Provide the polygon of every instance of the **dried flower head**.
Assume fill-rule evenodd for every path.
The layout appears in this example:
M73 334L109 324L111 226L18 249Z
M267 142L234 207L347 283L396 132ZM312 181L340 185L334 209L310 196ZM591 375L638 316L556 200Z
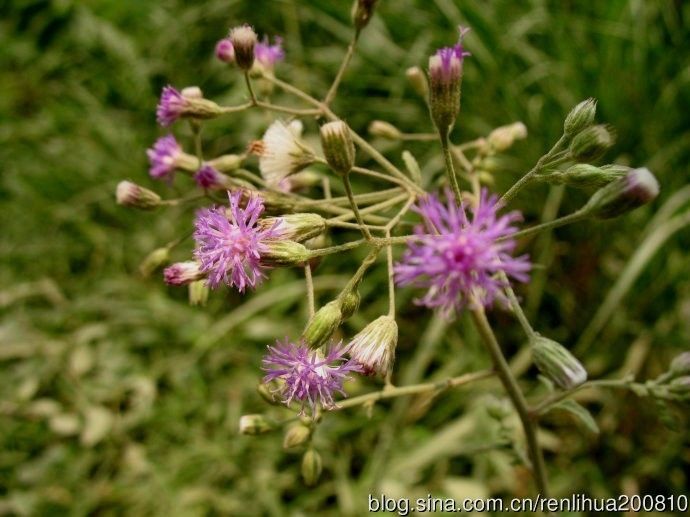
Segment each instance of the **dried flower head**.
M443 204L437 197L430 195L421 201L415 210L423 216L424 224L417 227L415 231L418 238L409 242L407 251L395 268L397 284L428 288L427 294L416 302L431 308L439 308L446 317L467 305L478 304L489 307L495 300L506 302L503 290L506 286L497 274L502 271L509 277L521 282L527 282L530 263L527 256L512 257L517 242L510 236L517 230L512 224L522 218L518 211L498 216L500 206L496 197L483 190L480 197L479 206L468 207L466 203L457 206L451 192L446 191L447 203Z
M202 272L207 274L210 288L217 288L222 282L243 292L248 285L253 288L260 283L264 276L261 263L261 255L268 250L267 243L280 237L276 226L261 228L256 224L264 209L263 202L259 196L250 196L245 207L240 207L243 192L239 190L229 194L230 210L220 207L202 209L196 214L194 238L196 242L195 257L200 262Z
M334 395L338 393L345 395L343 388L343 383L348 377L350 373L361 371L361 367L351 360L347 360L343 357L347 350L339 345L334 345L325 354L319 350L311 350L307 345L291 343L287 338L283 341L276 341L275 346L268 346L268 352L263 360L263 369L267 372L264 380L265 384L277 379L283 380L279 393L284 403L288 405L294 400L301 404L302 413L307 404L314 412L318 406L330 409L335 407Z
M257 36L253 28L248 25L243 25L231 29L229 35L234 51L235 60L238 66L243 70L247 71L251 69L254 61L254 52L257 41Z
M298 172L314 162L315 158L313 151L301 140L301 124L287 124L277 119L264 133L261 146L254 146L255 151L260 152L259 167L261 173L271 187L277 188L282 180L288 176Z

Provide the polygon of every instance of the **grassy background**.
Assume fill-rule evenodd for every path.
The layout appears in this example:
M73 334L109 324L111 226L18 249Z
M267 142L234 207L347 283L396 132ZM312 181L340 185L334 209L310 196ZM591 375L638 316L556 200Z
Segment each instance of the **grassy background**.
M254 391L262 347L276 337L297 335L306 317L299 271L279 271L242 306L239 295L223 290L212 294L208 308L188 307L184 290L166 288L158 277L141 279L136 268L147 252L190 229L190 211L173 210L142 216L114 205L114 186L124 177L150 186L144 149L159 135L153 112L161 86L199 84L208 97L230 103L244 96L239 78L213 59L213 46L229 26L248 20L262 33L285 35L288 59L276 72L317 95L326 90L350 36L348 2L288 1L239 1L29 1L0 3L0 330L0 514L41 515L131 514L138 515L362 514L368 491L425 496L528 495L529 478L506 445L487 453L483 449L513 432L514 422L496 423L484 410L501 391L491 382L441 395L430 406L424 398L378 404L369 418L363 409L326 416L314 439L326 465L321 485L306 490L299 479L299 454L282 452L280 433L251 438L237 435L238 416L267 409ZM651 215L689 181L690 137L690 4L670 1L551 2L381 0L381 9L365 32L334 108L362 133L371 118L385 119L408 131L430 131L426 109L404 81L404 69L424 63L431 50L454 40L458 23L473 27L466 43L474 56L466 62L462 115L454 136L458 140L474 138L501 124L522 119L531 137L512 149L495 187L503 190L555 141L568 108L589 95L599 99L598 118L617 127L619 139L608 160L650 167L663 185L660 200L619 220L558 230L552 243L531 243L527 251L550 267L544 283L523 291L536 328L572 347L639 244ZM585 491L597 496L631 493L678 494L687 491L689 454L684 408L667 408L662 416L654 403L622 392L598 394L585 401L603 431L596 437L562 415L547 422L544 435L554 492L562 496ZM632 371L642 379L658 375L690 339L690 233L681 230L649 261L583 357L594 377ZM396 383L452 375L487 366L487 360L466 320L449 327L408 303L413 293L404 290ZM256 116L208 124L208 154L242 150L270 121ZM364 283L362 310L343 329L348 336L385 308L385 269L378 267ZM318 271L319 300L326 302L357 262L349 255L326 261ZM558 195L541 186L523 194L517 202L531 222L538 219L545 201ZM492 317L510 355L522 345L519 330L506 314ZM410 145L428 175L441 170L435 144ZM567 191L560 211L565 214L585 200L582 193ZM350 392L374 390L377 384L358 380ZM380 143L397 161L403 148ZM188 256L189 242L174 257Z

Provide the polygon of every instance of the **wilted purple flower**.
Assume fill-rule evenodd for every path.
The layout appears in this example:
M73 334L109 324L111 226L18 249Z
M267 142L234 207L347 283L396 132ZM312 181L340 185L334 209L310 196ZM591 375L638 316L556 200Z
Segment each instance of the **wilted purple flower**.
M177 157L181 154L182 150L173 135L168 135L158 139L153 146L147 150L147 154L150 164L149 172L151 177L156 179L171 178L176 168L175 161Z
M264 37L263 41L256 44L254 51L255 59L267 68L272 68L276 62L283 60L285 55L282 45L282 37L274 37L274 44L270 45L268 37Z
M156 114L158 123L162 126L167 127L173 124L183 113L189 101L176 89L169 85L164 87L157 107Z
M196 215L194 238L196 242L195 256L201 265L201 271L208 274L208 283L211 288L217 288L222 282L243 292L247 286L256 287L264 277L260 262L261 254L267 251L267 241L279 239L280 234L277 221L272 227L261 228L257 226L257 222L264 210L263 202L259 196L249 197L245 208L241 208L242 191L238 190L228 194L230 202L230 210L228 215L225 207L217 207L202 209Z
M195 173L194 178L198 186L205 189L211 188L219 183L220 174L215 168L208 164L205 164Z
M215 56L221 61L226 63L230 63L234 62L235 58L234 48L232 42L229 38L225 38L218 41L215 48Z
M528 281L528 272L531 266L527 256L511 257L517 242L510 236L517 230L511 224L522 219L517 210L501 216L496 215L500 205L496 197L483 190L481 194L479 206L470 208L472 216L468 217L465 203L457 207L452 192L446 191L447 204L443 204L437 197L430 195L421 201L416 211L422 215L425 223L414 229L419 238L408 243L408 248L402 259L395 267L396 280L399 285L410 285L428 288L428 293L416 302L431 308L439 308L446 317L475 302L488 307L496 300L505 304L506 298L502 290L507 286L497 277L500 271L520 282Z
M268 346L268 352L263 360L263 368L267 373L263 381L267 383L278 378L284 382L280 389L280 396L285 404L290 404L294 399L302 405L302 412L307 404L314 411L319 404L328 410L336 407L333 396L337 393L344 395L343 383L351 372L361 372L361 366L354 362L343 357L348 350L340 345L333 345L325 355L319 350L313 350L303 344L298 345L290 342L287 338L283 341L276 341L276 346Z

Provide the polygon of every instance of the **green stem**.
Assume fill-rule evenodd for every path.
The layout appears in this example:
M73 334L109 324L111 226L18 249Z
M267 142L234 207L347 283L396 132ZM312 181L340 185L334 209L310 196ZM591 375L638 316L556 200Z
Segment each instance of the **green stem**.
M309 312L309 317L312 318L315 313L315 303L313 281L311 267L308 261L304 267L306 285L307 289L307 296Z
M639 383L634 383L631 378L625 378L621 379L605 379L589 381L569 390L557 393L544 399L537 405L530 409L530 414L537 416L541 416L550 410L553 406L566 399L583 389L600 387L624 389L630 389L634 386L644 387L644 385Z
M539 494L544 497L548 497L548 488L546 470L542 452L538 442L535 421L531 418L526 400L511 371L482 308L480 306L471 311L472 318L492 359L496 371L504 387L516 410L521 421L525 436L533 473Z
M550 160L554 154L555 155L568 138L564 134L560 138L547 154L543 156L538 160L533 169L528 172L521 178L502 196L501 201L506 206L517 194L521 189L528 185L541 170Z
M370 241L372 240L372 236L368 228L365 224L360 213L358 206L353 193L349 177L349 172L343 176L343 180L345 188L351 207L359 225L362 232L365 238Z
M252 86L248 71L244 72L245 83L250 96L252 106L256 106L258 104L256 96Z
M323 103L326 107L332 102L336 95L338 87L353 56L355 47L360 34L360 29L356 29L352 39L349 44L346 53L332 84L328 91L326 96L324 99Z
M335 409L344 409L378 401L380 400L441 390L460 386L491 377L495 374L493 370L482 370L484 371L474 372L436 382L430 382L404 386L389 386L382 390L347 399L340 402Z
M461 203L462 195L455 172L452 155L450 149L449 137L447 132L439 131L439 136L444 157L445 167L449 182L451 185L458 205Z
M499 242L508 238L512 239L529 236L537 233L580 221L587 218L588 212L582 209L557 219L550 221L522 230L510 235L511 236L497 239L498 243Z

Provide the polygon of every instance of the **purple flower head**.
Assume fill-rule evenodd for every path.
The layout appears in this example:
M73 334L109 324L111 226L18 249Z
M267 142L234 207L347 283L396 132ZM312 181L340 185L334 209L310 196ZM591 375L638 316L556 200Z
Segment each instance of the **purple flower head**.
M496 197L483 190L478 207L470 207L471 217L467 213L467 204L457 206L452 193L446 190L447 203L443 204L437 197L430 195L421 201L416 211L422 215L424 224L414 229L419 238L408 243L408 247L400 262L395 265L396 282L400 285L410 285L428 288L427 294L415 302L431 308L439 308L446 317L458 312L466 305L478 304L488 307L496 300L506 304L506 298L503 290L506 286L497 275L501 271L519 282L526 282L531 265L526 254L515 258L511 254L517 244L511 236L517 229L511 224L522 219L517 210L498 217L497 212L501 207Z
M158 123L163 127L167 127L171 125L182 115L188 104L188 100L176 89L169 85L164 87L157 107L156 114Z
M218 185L219 181L220 174L215 168L208 164L205 164L195 173L194 178L198 186L202 188L207 189L212 187Z
M229 215L225 207L217 207L202 209L196 215L194 237L196 243L195 256L201 265L201 272L208 274L208 283L211 288L216 288L222 283L235 287L242 293L248 285L253 288L266 276L262 273L261 254L267 252L267 241L279 239L280 235L278 223L269 227L261 228L256 224L264 209L263 201L257 196L250 197L245 208L241 208L242 191L238 190L229 194L230 206Z
M215 48L215 56L221 61L226 63L230 63L234 62L235 58L234 48L232 42L229 38L225 38L218 41Z
M181 154L182 150L173 135L168 135L158 139L151 148L146 151L150 162L149 172L151 177L155 179L172 179L176 166L176 158Z
M256 44L254 51L255 59L267 68L272 68L276 62L284 60L285 54L282 45L282 37L274 37L274 44L270 45L268 37L264 37L263 41Z
M429 59L429 70L432 80L447 82L458 79L461 73L463 59L471 54L464 50L462 43L464 36L469 30L468 28L459 27L459 39L457 44L451 47L445 47L437 50L434 56Z
M267 373L263 381L267 383L277 379L284 381L279 391L284 404L289 405L294 399L301 404L303 413L306 405L310 406L313 412L320 405L328 410L336 407L333 396L337 393L344 395L343 383L351 372L361 372L361 367L353 361L343 357L348 350L340 345L333 345L325 355L319 350L313 350L303 344L298 345L291 342L287 338L282 342L278 340L274 346L268 346L268 351L263 360L263 368Z

